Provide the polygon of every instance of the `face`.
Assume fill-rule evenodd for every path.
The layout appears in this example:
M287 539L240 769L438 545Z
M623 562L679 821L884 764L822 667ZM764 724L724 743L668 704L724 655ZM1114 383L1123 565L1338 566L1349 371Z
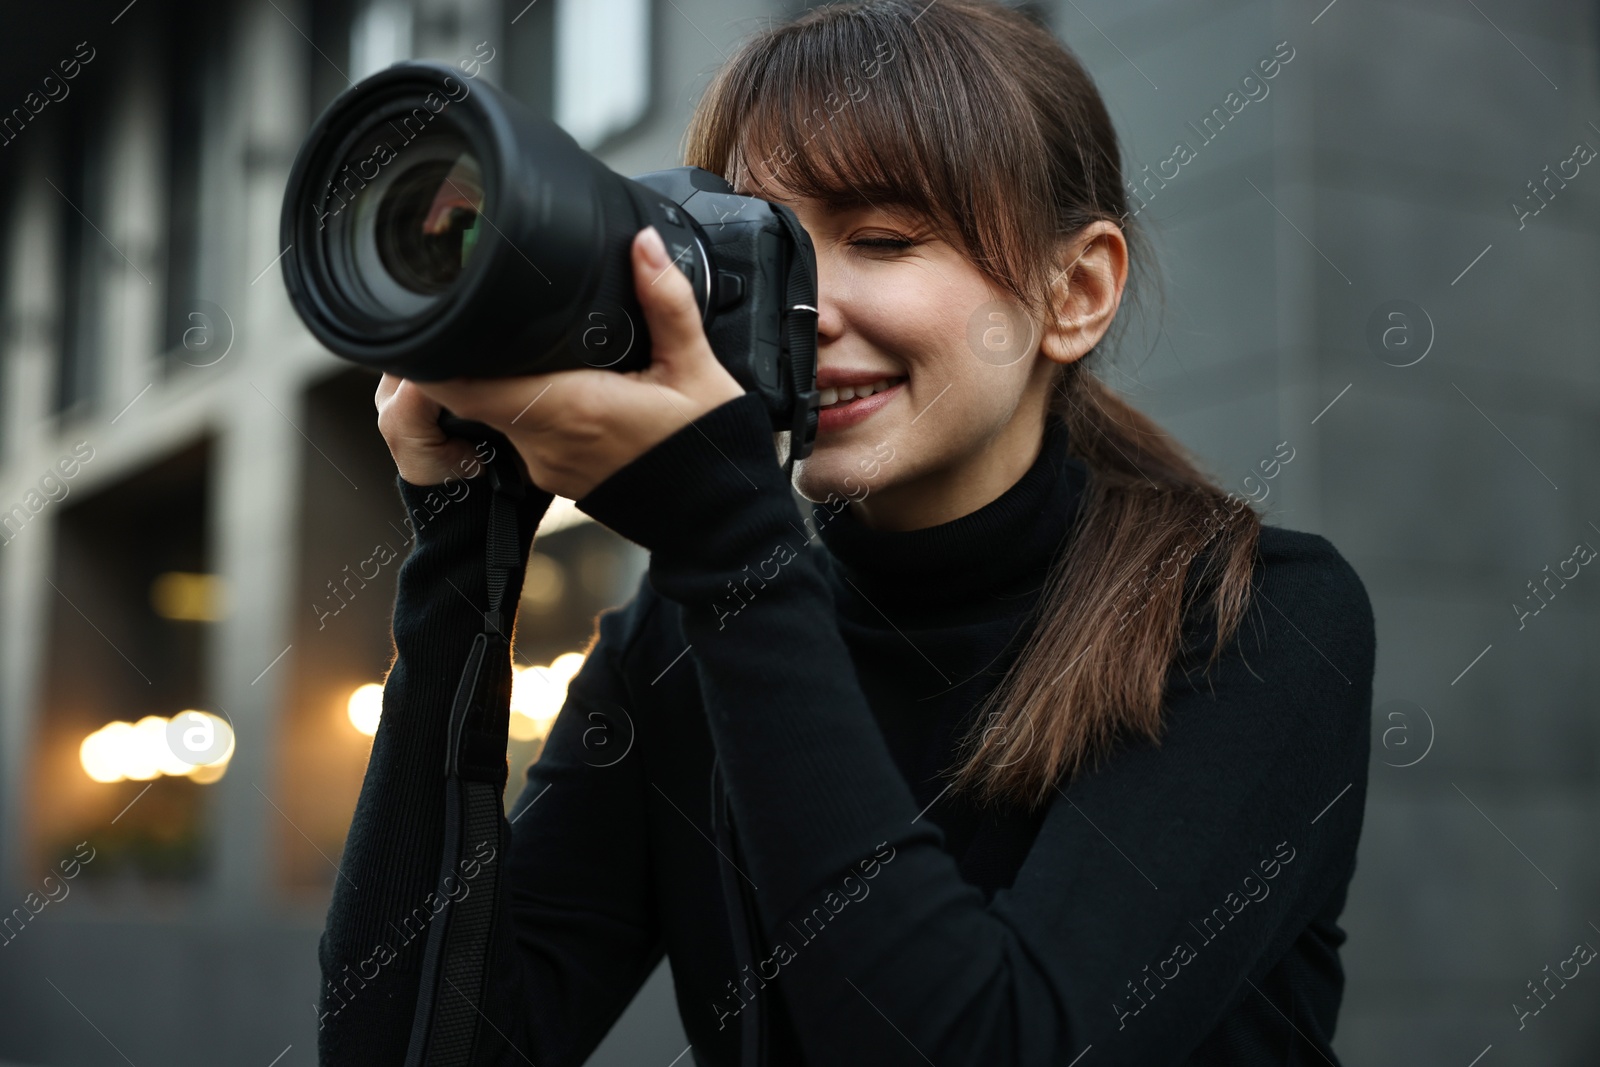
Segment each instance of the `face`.
M794 466L795 487L807 500L824 501L831 492L850 499L857 515L870 527L912 530L959 517L994 499L1021 476L1037 455L1050 381L1062 361L1041 350L1042 322L1030 321L1008 293L993 284L925 219L887 207L835 208L807 198L792 198L780 184L744 179L737 191L787 204L812 236L818 267L818 384L823 405L813 452Z

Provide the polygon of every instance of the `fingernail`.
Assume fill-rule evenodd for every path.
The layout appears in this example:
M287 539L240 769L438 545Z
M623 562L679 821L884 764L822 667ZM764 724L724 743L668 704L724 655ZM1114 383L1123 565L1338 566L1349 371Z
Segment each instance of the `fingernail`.
M669 260L663 240L657 230L652 226L646 228L642 240L642 249L648 264L657 269L663 269L669 265Z

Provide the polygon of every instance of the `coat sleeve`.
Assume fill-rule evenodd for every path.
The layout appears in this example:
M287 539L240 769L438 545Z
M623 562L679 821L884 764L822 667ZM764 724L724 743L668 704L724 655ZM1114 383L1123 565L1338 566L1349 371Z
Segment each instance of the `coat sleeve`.
M580 1065L660 957L659 939L647 897L646 855L631 762L598 768L589 712L608 712L619 681L614 657L628 613L616 613L585 661L511 815L500 814L497 837L481 842L455 880L440 878L445 823L444 760L452 696L487 603L485 547L491 492L486 474L445 487L422 487L396 480L416 537L399 571L393 626L395 656L384 687L383 708L320 941L319 1064L401 1067L406 1057L432 917L474 892L493 892L492 932L472 1063ZM517 509L519 563L504 597L515 606L533 534L553 497L530 487ZM502 708L510 700L510 656L484 667ZM483 876L497 862L504 866L496 879ZM594 833L597 819L609 833Z
M1371 609L1358 578L1323 539L1302 534L1258 569L1258 605L1208 678L1175 675L1168 697L1168 730L1160 746L1125 747L1103 769L1058 790L1033 849L1013 885L988 901L961 877L938 828L920 814L863 697L821 570L804 547L761 402L749 394L713 410L598 486L578 507L652 551L650 582L682 607L682 617L771 956L756 969L780 990L810 1062L845 1064L1003 1063L1031 1067L1071 1063L1092 1045L1095 1064L1178 1064L1291 945L1307 918L1350 873L1364 800L1373 648ZM746 590L732 614L730 589Z

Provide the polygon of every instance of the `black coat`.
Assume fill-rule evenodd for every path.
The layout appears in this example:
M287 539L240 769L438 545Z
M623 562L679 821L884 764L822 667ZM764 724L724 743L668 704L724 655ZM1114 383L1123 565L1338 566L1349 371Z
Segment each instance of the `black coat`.
M1375 645L1372 611L1359 577L1323 537L1265 526L1251 612L1210 674L1171 672L1161 745L1127 743L1036 811L975 809L936 776L1027 634L1049 564L1070 536L1086 474L1054 422L1034 466L998 500L949 524L898 534L865 530L842 505L796 512L758 398L747 395L711 411L605 481L579 507L652 552L650 572L629 604L600 616L596 640L509 819L447 894L439 877L444 818L440 771L451 695L486 602L483 540L491 494L484 484L432 514L424 488L398 482L409 511L430 515L400 573L394 627L397 655L322 943L321 1063L401 1065L415 1011L429 919L497 863L487 966L455 994L474 1008L474 1064L581 1065L666 953L694 1063L738 1064L741 1026L760 1011L770 1064L1074 1064L1185 1064L1335 1062L1329 1043L1343 989L1338 926L1363 818ZM534 491L516 510L522 556L551 497ZM495 663L494 684L506 693L508 665Z

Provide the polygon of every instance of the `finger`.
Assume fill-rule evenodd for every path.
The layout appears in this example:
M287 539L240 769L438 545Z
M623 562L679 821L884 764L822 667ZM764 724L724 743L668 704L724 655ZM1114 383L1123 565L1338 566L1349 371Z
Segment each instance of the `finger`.
M441 381L408 381L407 385L416 397L431 406L435 420L440 409L445 409L462 418L492 423L503 396L500 382L490 379L455 378Z
M401 379L393 394L392 402L397 410L397 414L411 421L421 424L436 425L440 410L440 405L413 381ZM444 436L440 430L440 437Z
M399 387L401 379L386 372L381 375L374 397L375 405L381 409L384 401L394 394Z
M424 382L420 381L404 380L404 388L414 396L444 407L450 407L453 398L448 383L435 381Z
M503 430L511 426L530 428L538 424L546 413L560 408L566 396L583 390L589 376L608 378L612 372L583 368L537 375L524 375L511 378L491 379L454 378L443 381L411 384L435 403L461 417L481 422Z
M469 478L476 475L478 466L472 444L464 439L448 436L437 424L439 407L406 379L395 379L390 389L390 395L379 407L379 424L401 476L414 485L435 485L454 472Z
M672 258L654 227L647 227L635 236L632 248L635 272L635 286L652 340L655 358L673 364L704 349L708 352L699 306L696 300L692 284Z

